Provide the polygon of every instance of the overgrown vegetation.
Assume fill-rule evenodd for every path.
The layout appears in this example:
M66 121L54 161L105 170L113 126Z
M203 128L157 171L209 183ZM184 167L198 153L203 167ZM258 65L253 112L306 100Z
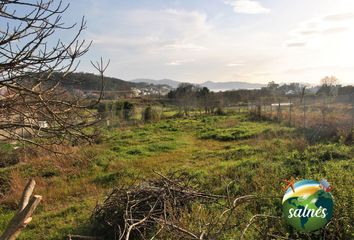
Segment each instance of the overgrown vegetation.
M79 39L86 26L85 18L78 24L66 25L63 19L69 6L64 6L61 1L48 1L2 0L0 4L0 18L7 27L1 31L0 42L1 55L0 60L0 232L3 232L9 222L14 223L8 236L0 238L11 239L30 222L20 239L63 239L69 234L87 235L107 239L147 239L271 239L350 239L354 238L353 221L353 175L354 86L340 86L336 77L323 77L320 86L309 89L298 83L279 85L273 82L260 89L213 92L206 88L184 82L164 96L171 87L130 83L117 79L103 77L110 61L105 64L103 60L91 64L99 72L99 77L92 74L75 73L78 58L87 52L91 44ZM281 215L282 181L291 177L319 180L325 177L334 186L335 210L333 220L322 230L309 234L298 233L283 223ZM65 34L67 42L57 39L63 30L74 33L70 41ZM43 195L43 200L31 222L32 211L36 208ZM22 190L28 179L32 179L22 197ZM30 198L35 182L37 196ZM89 147L83 143L95 143ZM30 214L23 213L30 208Z
M184 179L189 179L190 186L197 186L200 191L216 195L228 195L235 198L247 195L255 195L259 197L238 205L236 214L232 216L229 222L236 225L232 230L220 234L218 239L239 239L250 220L256 214L281 217L282 179L288 179L293 176L300 179L312 179L319 180L324 177L334 186L333 194L335 201L335 215L331 224L325 229L317 233L303 235L291 230L278 218L257 217L244 234L243 239L262 239L269 238L273 235L298 239L315 239L326 234L326 239L349 239L353 237L353 194L352 187L354 169L353 165L354 151L353 145L345 145L339 142L325 142L310 144L301 131L277 123L250 121L247 114L231 114L223 116L194 115L188 118L171 118L152 123L121 128L102 129L102 144L62 149L62 151L70 153L57 157L39 153L20 157L20 163L0 169L1 189L0 232L16 210L16 202L28 177L35 177L37 184L37 193L43 195L44 199L30 224L19 239L62 239L68 234L99 235L97 222L91 222L90 217L97 201L101 203L113 188L124 189L140 185L157 178L153 171L157 171L167 175L172 172L183 173ZM225 210L221 205L196 201L186 210L181 212L176 220L183 227L194 233L200 233L205 229L199 227L212 225L218 230L220 226L214 220ZM176 239L175 235L161 234L161 239ZM158 230L158 224L155 230L149 234L156 234ZM106 239L114 239L108 234Z

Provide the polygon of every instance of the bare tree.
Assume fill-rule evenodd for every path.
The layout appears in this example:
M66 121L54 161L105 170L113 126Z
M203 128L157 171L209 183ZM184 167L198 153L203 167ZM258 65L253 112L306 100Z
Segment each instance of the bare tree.
M339 82L339 80L334 76L327 76L322 79L321 80L321 85L330 86L336 86Z
M339 81L336 77L332 76L327 76L322 79L321 80L321 86L318 91L317 95L323 96L323 103L321 107L320 108L322 116L322 125L325 125L326 121L326 117L327 115L330 111L331 110L329 106L329 99L336 96L338 91L338 87Z
M192 107L196 105L196 94L197 86L194 85L189 83L182 83L180 84L179 84L178 88L174 90L169 92L168 96L170 99L174 99L179 107L179 111L186 116L189 116L189 113Z
M68 74L76 69L79 63L77 59L87 52L91 44L79 38L86 25L84 17L79 24L67 25L63 23L62 17L70 5L63 5L62 1L48 0L37 1L23 0L0 0L0 138L25 141L46 148L52 144L58 144L74 140L83 139L90 141L90 136L83 129L95 123L97 118L87 107L88 101L77 96L71 91L64 87L63 83ZM93 64L101 75L103 91L103 74L107 66L102 61ZM60 39L59 34L73 33L71 40L65 42Z

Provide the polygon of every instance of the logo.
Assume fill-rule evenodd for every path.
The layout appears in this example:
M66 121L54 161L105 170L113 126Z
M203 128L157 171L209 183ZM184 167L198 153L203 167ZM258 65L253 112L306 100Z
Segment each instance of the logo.
M282 201L283 209L283 217L287 224L293 227L300 232L310 232L315 231L325 226L330 220L333 214L333 198L330 192L332 188L327 181L323 179L320 182L311 180L302 180L297 182L293 179L287 182L286 191Z

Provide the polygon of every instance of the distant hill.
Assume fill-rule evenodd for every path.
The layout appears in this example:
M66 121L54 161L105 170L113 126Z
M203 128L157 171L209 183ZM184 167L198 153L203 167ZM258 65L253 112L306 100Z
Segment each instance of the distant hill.
M229 90L248 89L258 89L267 85L263 84L252 83L242 82L218 82L208 81L201 84L197 84L203 87L206 87L213 91L225 91ZM143 83L141 82L152 84L159 84L168 85L172 87L173 88L177 88L178 86L181 82L169 79L154 80L152 79L133 79L135 80L131 80L131 82L138 83Z
M235 90L242 89L259 89L266 86L265 84L252 83L244 82L218 82L209 81L202 83L201 86L209 88L210 90L217 91Z
M165 92L172 88L177 88L181 82L169 79L154 80L152 79L135 79L130 81L126 81L121 79L110 77L105 77L105 89L108 91L129 91L133 89L159 89ZM70 89L78 89L86 91L95 91L100 90L101 86L101 81L100 76L90 73L82 73L72 73L67 76L62 82L63 86ZM213 91L222 91L242 89L257 89L266 86L262 84L242 82L216 82L208 81L198 85L206 87ZM59 77L59 74L54 74L53 78Z
M116 78L110 77L104 77L104 82L105 98L111 98L115 99L118 97L124 97L141 96L154 94L161 95L165 95L173 88L167 85L153 84L142 82L136 83ZM62 74L58 73L54 73L52 77L53 83L54 85L60 77L61 84L64 88L75 91L77 93L93 96L98 94L102 87L101 77L98 75L90 73L84 73L72 73L68 74L65 78L62 78Z
M71 73L66 76L61 82L64 87L72 89L89 90L97 91L101 89L101 80L100 76L95 74L78 72L79 73ZM166 88L161 84L154 84L146 82L135 82L127 81L120 79L112 77L104 77L105 90L110 91L129 91L133 88L138 89L155 87L153 88ZM54 72L53 81L61 75Z
M178 86L181 82L169 79L154 80L152 79L133 79L135 80L131 80L131 82L138 83L145 83L159 85L167 85L173 88L177 88Z

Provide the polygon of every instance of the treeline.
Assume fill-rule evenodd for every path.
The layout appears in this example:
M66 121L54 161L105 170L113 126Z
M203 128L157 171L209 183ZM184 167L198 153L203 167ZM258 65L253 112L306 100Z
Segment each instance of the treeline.
M227 106L237 103L241 103L254 102L261 101L271 103L289 99L290 98L297 98L301 99L305 97L315 100L324 97L331 97L338 102L345 102L349 103L354 100L354 86L343 86L339 85L323 84L319 86L315 87L307 87L302 85L298 83L294 83L281 85L275 84L274 82L270 82L267 86L260 89L250 90L239 90L222 92L216 93L217 97Z
M216 113L221 115L223 112L222 108L223 104L221 100L216 93L212 92L206 87L200 87L200 86L187 83L181 83L176 89L169 92L167 96L171 103L177 105L179 109L179 113L183 115L188 116L191 109L197 109L201 112L208 114L212 114Z
M260 89L255 89L249 90L245 89L220 92L212 92L207 88L185 83L180 84L177 89L170 91L167 97L171 103L177 105L181 111L183 110L185 115L188 115L189 110L192 108L196 108L202 110L206 113L212 113L224 106L231 106L235 104L246 104L250 102L259 102L259 101L271 103L281 101L285 101L291 98L296 98L301 99L305 97L316 100L317 99L325 97L330 97L336 101L349 103L354 102L354 86L341 86L335 77L326 77L321 80L321 85L316 87L307 87L299 83L293 83L280 85L270 81L267 86Z

